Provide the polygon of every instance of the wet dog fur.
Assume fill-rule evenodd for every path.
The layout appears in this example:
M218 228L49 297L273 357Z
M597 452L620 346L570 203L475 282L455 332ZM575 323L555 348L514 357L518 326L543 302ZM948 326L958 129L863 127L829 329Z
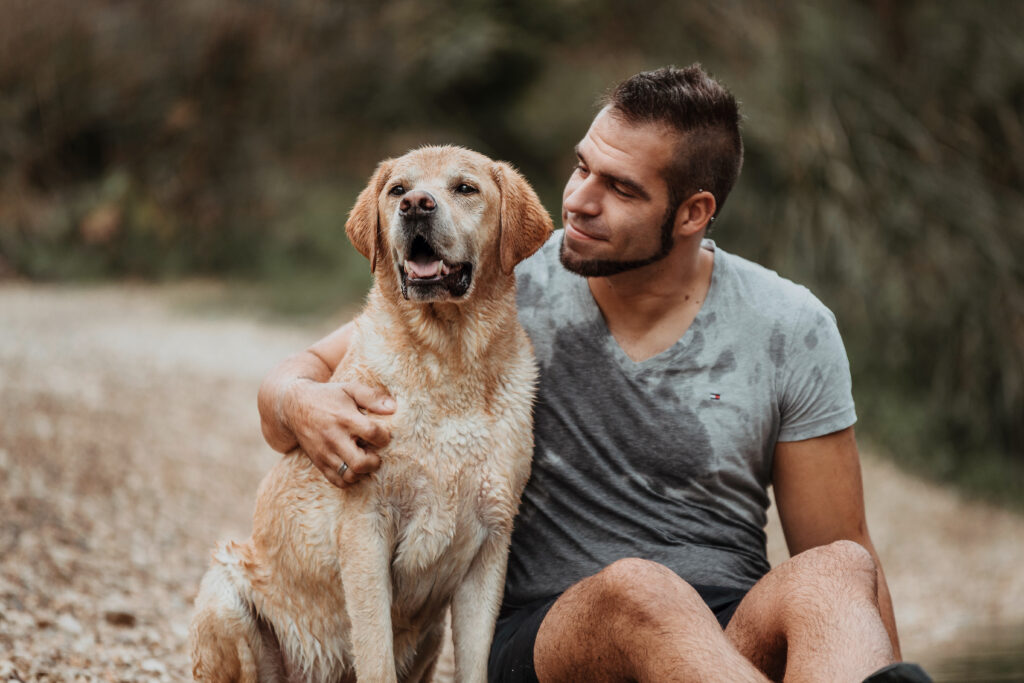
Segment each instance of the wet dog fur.
M429 681L442 643L446 611L450 608L457 680L485 681L488 652L501 597L512 522L529 472L532 449L532 404L537 376L530 344L517 318L513 267L541 246L552 230L551 220L524 179L512 167L458 147L427 147L381 163L352 210L345 228L358 250L370 260L376 279L333 381L355 381L385 388L397 400L397 411L387 419L393 440L380 453L379 471L346 490L332 486L299 449L283 457L260 485L251 539L219 545L201 585L190 635L194 678L205 681Z

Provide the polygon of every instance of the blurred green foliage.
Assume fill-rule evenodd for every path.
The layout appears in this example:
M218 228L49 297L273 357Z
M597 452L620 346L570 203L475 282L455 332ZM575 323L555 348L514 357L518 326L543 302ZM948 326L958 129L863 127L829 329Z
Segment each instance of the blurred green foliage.
M252 278L295 293L313 282L356 300L369 282L368 264L347 245L342 224L355 195L379 159L431 141L460 143L518 164L556 215L574 144L587 128L598 95L616 81L640 69L700 61L738 95L745 116L746 168L714 235L722 245L810 286L836 312L851 355L863 427L903 463L1005 501L1024 501L1024 40L1024 5L1012 0L975 3L892 0L649 2L640 9L605 0L390 0L220 0L126 2L115 0L6 0L0 7L0 273L47 279L208 274Z

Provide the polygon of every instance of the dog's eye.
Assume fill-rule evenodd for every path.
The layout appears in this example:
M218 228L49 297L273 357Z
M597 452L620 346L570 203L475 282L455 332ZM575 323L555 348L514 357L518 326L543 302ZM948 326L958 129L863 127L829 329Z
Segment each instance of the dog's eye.
M461 183L455 188L458 193L466 195L473 194L478 192L477 188L474 187L465 183Z
M396 185L389 191L389 195L394 196L400 196L405 194L405 188L401 185Z

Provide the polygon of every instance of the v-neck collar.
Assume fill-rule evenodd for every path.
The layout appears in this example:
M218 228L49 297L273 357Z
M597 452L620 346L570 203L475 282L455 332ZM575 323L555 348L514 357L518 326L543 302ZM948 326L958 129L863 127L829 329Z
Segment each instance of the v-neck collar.
M704 326L704 321L710 308L709 303L715 295L723 268L721 254L713 240L707 238L702 241L701 248L709 249L713 255L712 274L708 291L694 319L682 336L666 349L644 360L634 361L623 349L612 333L590 289L586 278L573 278L576 282L576 297L587 319L595 322L604 333L605 344L609 347L611 355L624 370L637 371L645 369L651 365L663 363L667 359L686 353L693 340L698 329Z

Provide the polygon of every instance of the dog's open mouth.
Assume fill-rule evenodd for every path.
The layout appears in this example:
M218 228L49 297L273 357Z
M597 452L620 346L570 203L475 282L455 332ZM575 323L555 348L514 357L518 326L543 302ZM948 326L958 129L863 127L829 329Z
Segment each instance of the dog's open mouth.
M414 290L416 299L432 299L443 291L454 297L462 297L468 290L472 280L472 264L467 262L459 263L450 263L440 256L423 236L417 235L413 240L408 254L400 267L403 297L410 299L410 287Z

